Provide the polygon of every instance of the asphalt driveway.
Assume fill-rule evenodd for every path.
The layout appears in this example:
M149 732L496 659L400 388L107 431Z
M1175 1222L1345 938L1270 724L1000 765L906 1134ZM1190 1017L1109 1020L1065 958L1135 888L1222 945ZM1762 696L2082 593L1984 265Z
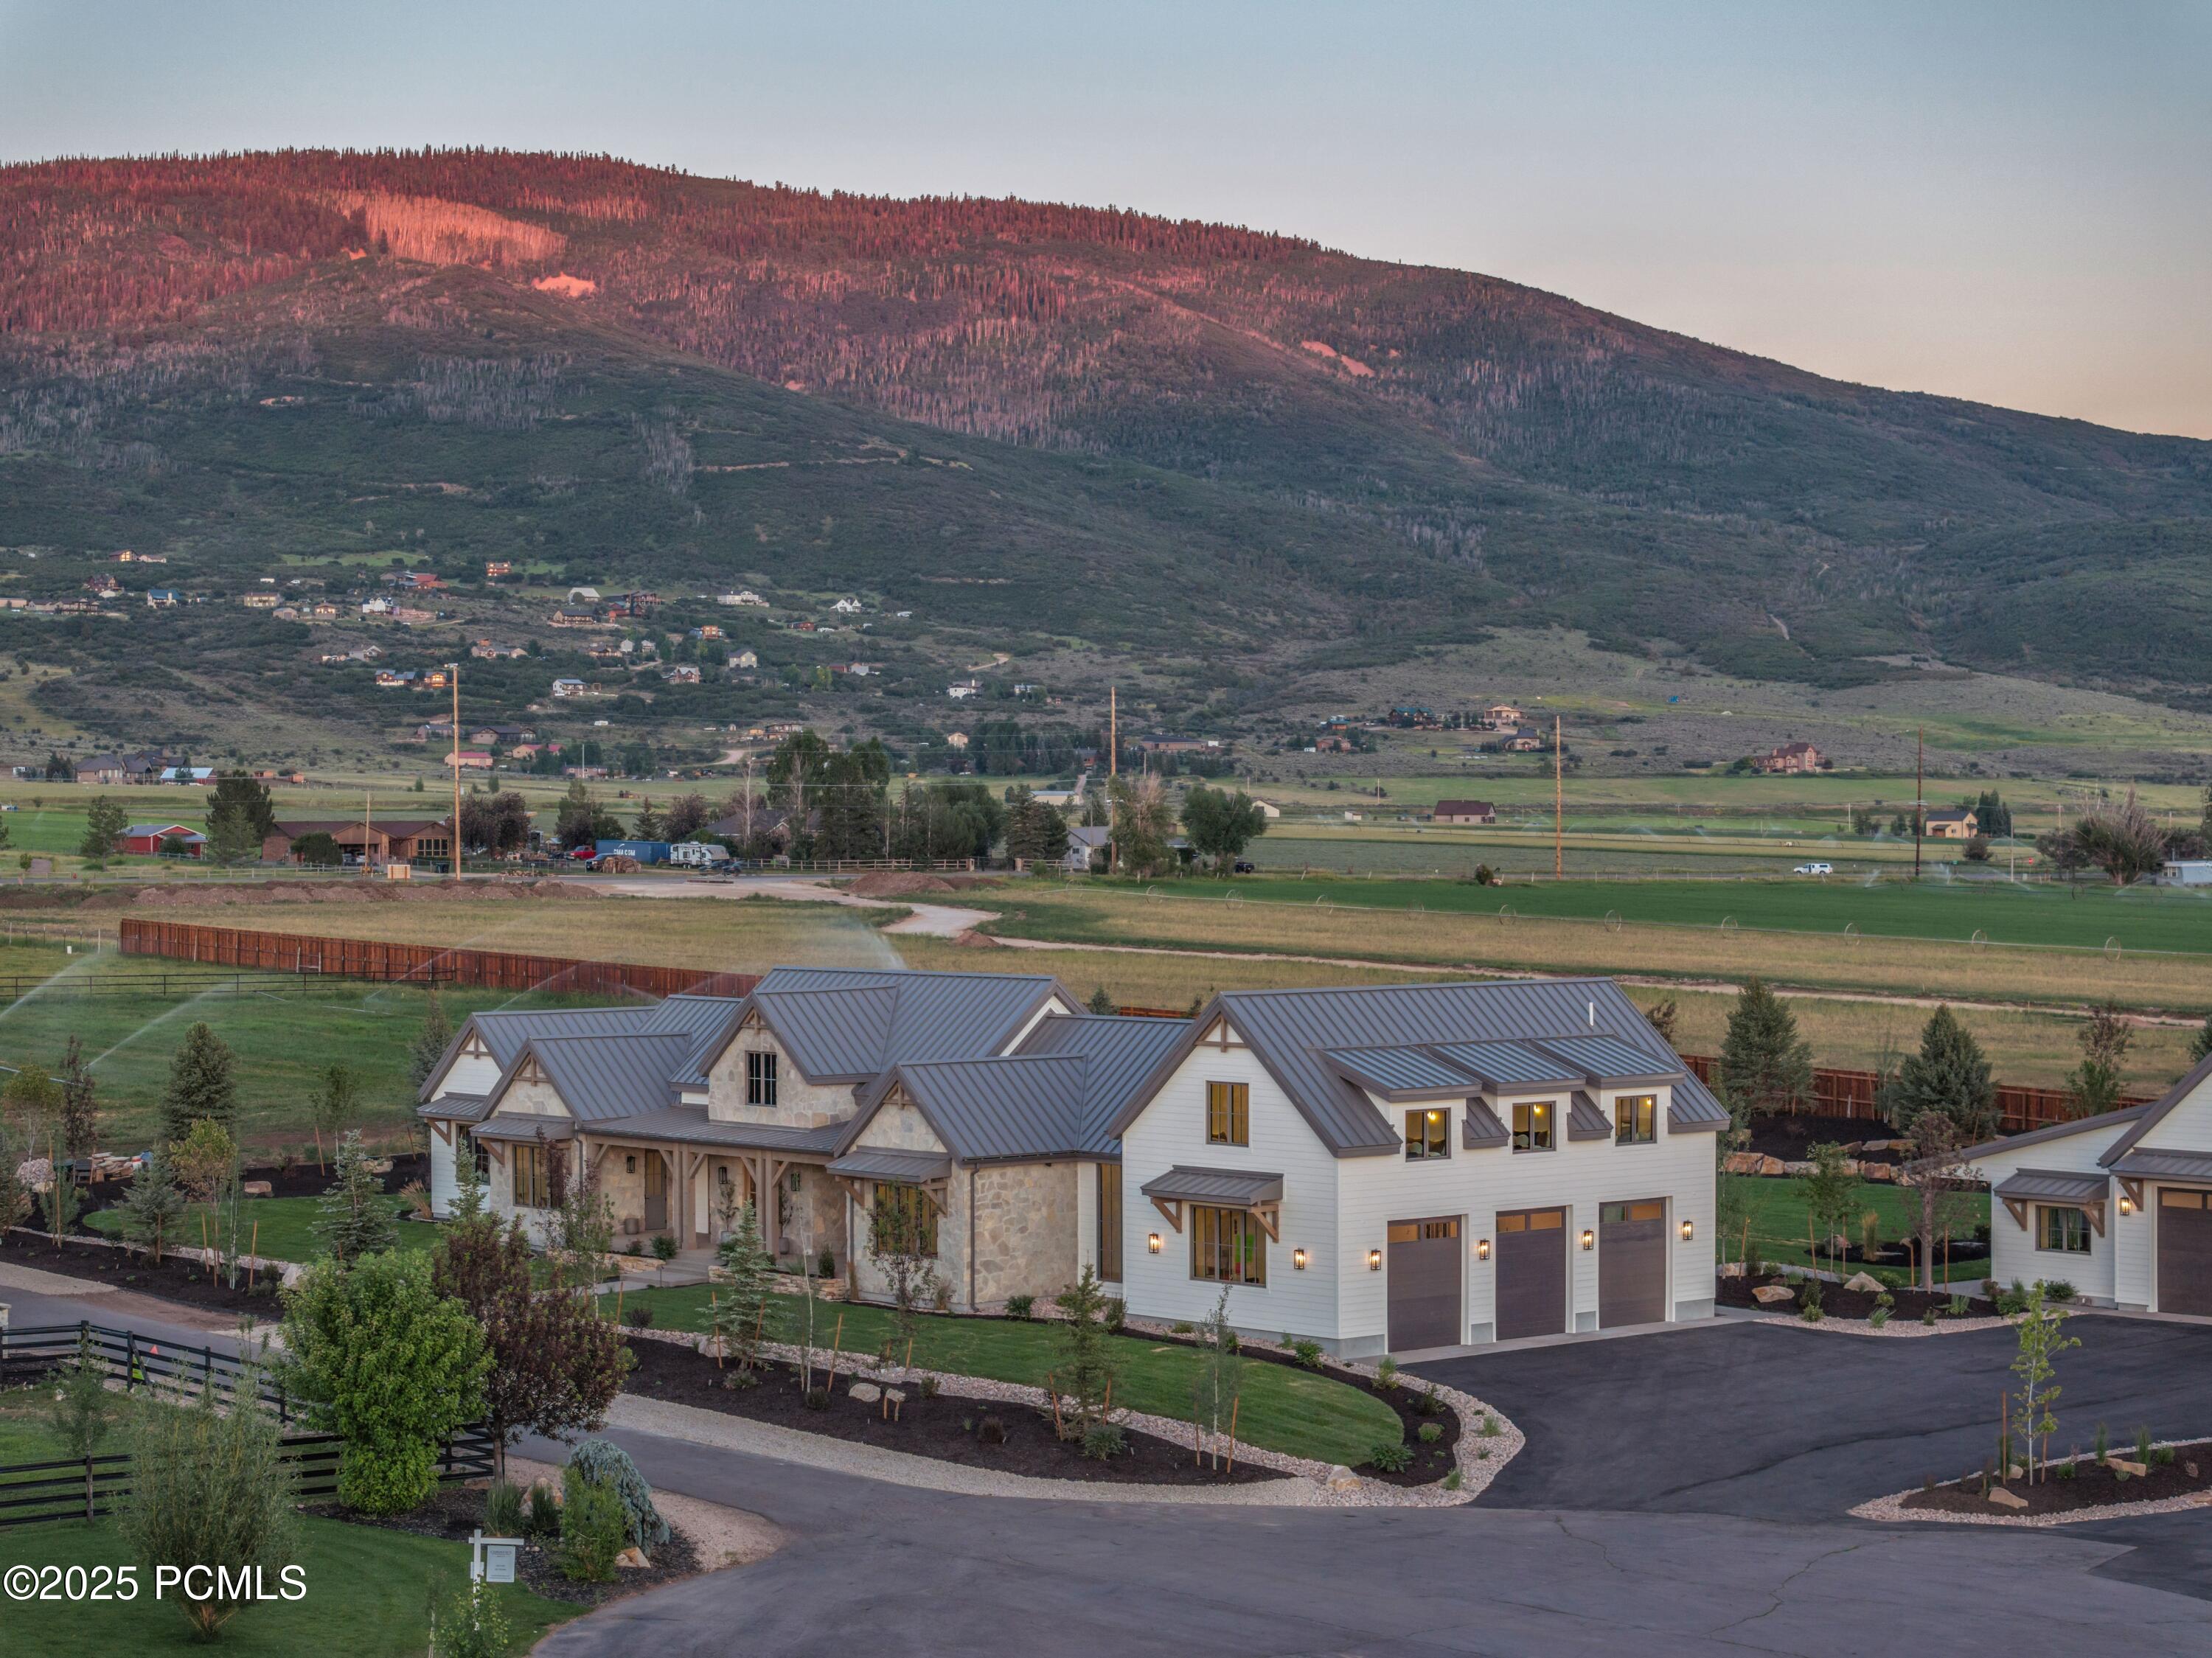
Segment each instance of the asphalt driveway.
M1863 1500L1978 1468L1994 1454L2016 1339L2008 1328L1919 1339L1853 1336L1783 1324L1722 1320L1697 1328L1434 1361L1408 1369L1477 1394L1529 1430L1529 1443L1485 1495L1484 1507L1723 1514L1750 1519L1829 1521ZM2212 1433L2212 1328L2086 1315L2069 1322L2082 1345L2059 1357L2057 1450L2089 1445L2101 1420L2116 1444L2130 1442L2140 1425L2157 1437Z

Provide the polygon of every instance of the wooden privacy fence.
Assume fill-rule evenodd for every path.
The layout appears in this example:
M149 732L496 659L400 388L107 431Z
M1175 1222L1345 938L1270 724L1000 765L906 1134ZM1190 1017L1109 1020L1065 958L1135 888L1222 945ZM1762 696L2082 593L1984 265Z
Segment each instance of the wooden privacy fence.
M0 1326L0 1382L33 1381L85 1350L130 1392L160 1387L191 1399L210 1387L222 1403L234 1402L242 1366L236 1358L208 1347L180 1346L137 1332L82 1323L10 1330ZM107 1514L131 1492L131 1458L124 1453L0 1467L0 1527ZM334 1497L344 1440L338 1435L286 1433L280 1454L295 1471L294 1495L304 1500ZM478 1424L456 1432L441 1448L437 1475L441 1484L488 1477L493 1473L495 1447L489 1430ZM264 1372L258 1395L289 1425L289 1403Z
M1814 1072L1814 1091L1808 1114L1872 1121L1881 1121L1876 1096L1881 1078L1879 1073L1866 1071L1818 1068ZM2069 1121L2073 1115L2071 1096L2065 1090L1997 1084L1995 1094L2002 1133L2017 1133ZM1719 1063L1713 1055L1682 1054L1685 1066L1710 1086ZM2118 1102L2122 1105L2142 1103L2146 1096L2129 1096Z
M223 927L151 919L124 918L119 926L121 952L292 975L505 990L545 990L600 995L637 993L658 997L687 993L742 997L759 981L757 975Z

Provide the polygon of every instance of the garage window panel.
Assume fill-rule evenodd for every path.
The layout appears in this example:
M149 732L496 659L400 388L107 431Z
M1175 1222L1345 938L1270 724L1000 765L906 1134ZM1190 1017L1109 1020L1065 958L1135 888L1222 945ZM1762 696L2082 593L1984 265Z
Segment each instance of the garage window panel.
M1412 1161L1437 1160L1449 1157L1449 1112L1443 1108L1411 1108L1404 1113L1404 1139L1406 1160Z
M1518 1102L1512 1107L1512 1148L1514 1151L1549 1151L1555 1148L1557 1102Z
M2089 1221L2085 1212L2077 1206L2045 1205L2037 1206L2037 1247L2040 1251L2085 1254L2091 1253Z
M1653 1094L1617 1096L1614 1102L1615 1145L1651 1144L1656 1139L1656 1096Z

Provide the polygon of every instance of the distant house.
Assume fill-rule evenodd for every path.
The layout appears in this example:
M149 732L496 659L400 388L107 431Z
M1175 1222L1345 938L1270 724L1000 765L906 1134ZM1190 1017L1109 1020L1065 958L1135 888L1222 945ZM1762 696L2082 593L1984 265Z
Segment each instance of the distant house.
M169 608L177 606L180 602L180 596L176 590L166 588L148 589L145 598L147 606L155 608Z
M487 580L499 580L512 576L513 566L510 561L487 561L484 573Z
M664 682L671 683L699 683L701 677L700 670L694 665L678 665L666 668L662 676Z
M78 784L93 785L120 784L125 780L125 762L123 756L110 753L91 756L76 763L74 771L75 780Z
M503 659L518 659L527 654L522 646L496 642L489 640L478 640L472 642L470 647L470 654L472 659L494 660Z
M1509 730L1519 727L1526 717L1523 710L1514 705L1502 703L1487 707L1482 713L1481 722L1486 728L1493 730Z
M1510 732L1498 744L1503 751L1511 753L1540 752L1546 747L1546 740L1543 735L1533 728L1522 727Z
M1945 809L1929 811L1925 816L1923 831L1926 839L1963 841L1971 839L1979 831L1978 817L1973 811L1966 809Z
M586 693L586 683L580 679L573 677L562 677L552 681L550 693L556 698L565 699L584 696Z
M1773 749L1755 761L1757 770L1768 774L1803 774L1827 768L1833 763L1808 742L1793 741Z
M479 747L503 747L530 740L536 734L531 728L517 725L497 724L479 726L467 732L469 742Z
M550 626L561 629L589 629L609 625L602 621L597 611L585 608L562 607L556 610L549 620Z
M948 685L946 691L948 697L953 700L967 700L978 695L981 688L978 682L971 680L964 683Z
M319 621L334 621L340 614L340 607L334 603L325 600L315 603L311 608L309 613L313 619Z
M965 751L969 746L969 738L967 733L959 732L946 733L945 740L948 748L959 751Z
M1494 824L1498 818L1494 804L1487 801L1464 799L1443 799L1437 802L1432 815L1432 822L1440 824Z
M1251 803L1260 812L1263 819L1270 821L1279 820L1282 816L1281 808L1267 800L1255 799Z
M183 855L197 859L204 855L206 835L185 825L173 823L144 823L127 825L117 840L118 850L131 855L157 855L164 851L163 842L173 840L181 842Z
M1110 829L1101 824L1071 827L1068 832L1068 847L1061 860L1063 867L1073 874L1103 872L1109 852Z
M99 595L105 596L118 593L121 590L121 584L112 575L99 574L87 580L82 585L88 591Z
M831 608L835 612L841 614L856 614L861 611L863 608L862 603L855 598L845 598L834 602Z
M215 768L201 766L173 766L163 768L158 780L161 784L183 786L210 786L216 780Z
M571 586L567 595L569 604L593 604L599 601L600 595L595 586Z
M240 604L246 608L263 610L274 610L280 602L279 596L274 592L253 592L240 596Z
M768 607L768 600L749 589L720 594L716 602L726 606Z
M374 681L376 687L385 689L405 688L412 684L416 677L416 671L386 668L376 671Z
M719 640L724 638L724 631L719 624L705 624L689 630L689 637L703 640Z
M271 862L296 861L295 845L312 834L327 834L337 845L347 863L362 863L365 848L370 865L422 859L446 859L451 853L448 819L376 820L365 826L362 817L335 820L279 820L262 847L263 860Z
M729 654L726 659L726 665L732 669L748 670L757 669L758 659L756 650L746 648Z
M447 762L463 770L479 770L489 771L494 768L495 758L492 753L483 750L462 750L456 754L449 755Z
M1200 752L1219 750L1223 745L1219 739L1180 734L1154 733L1139 739L1137 746L1142 752L1164 754L1168 753Z

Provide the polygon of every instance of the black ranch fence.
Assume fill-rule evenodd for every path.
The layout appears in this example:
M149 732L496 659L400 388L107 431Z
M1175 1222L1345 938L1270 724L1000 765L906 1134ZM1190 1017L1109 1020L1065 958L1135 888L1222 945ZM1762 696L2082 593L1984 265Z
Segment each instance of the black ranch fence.
M211 1386L220 1401L234 1402L243 1366L238 1359L210 1348L164 1341L130 1330L82 1323L0 1331L0 1385L34 1382L77 1354L83 1343L127 1392L161 1389L194 1398ZM123 1453L0 1467L0 1528L73 1518L110 1513L131 1491L131 1458ZM339 1436L286 1433L282 1455L295 1469L295 1495L302 1500L334 1498L343 1441ZM438 1478L442 1484L488 1477L494 1472L495 1445L488 1430L475 1424L455 1434L441 1450ZM264 1373L258 1396L289 1425L293 1419L289 1402Z
M119 950L126 956L157 957L259 972L505 990L546 990L585 994L667 996L682 993L742 997L759 981L757 975L270 932L125 917L118 926Z

